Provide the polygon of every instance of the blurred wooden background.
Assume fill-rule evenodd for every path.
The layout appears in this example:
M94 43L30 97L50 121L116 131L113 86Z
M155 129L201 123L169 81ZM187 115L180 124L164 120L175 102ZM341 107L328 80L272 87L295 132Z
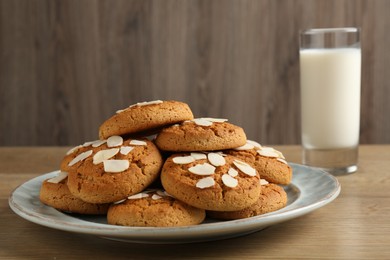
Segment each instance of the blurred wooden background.
M390 0L208 0L197 1L165 0L114 0L95 1L81 0L0 0L0 145L73 145L97 138L97 129L101 122L118 110L136 102L160 99L173 99L188 102L196 116L223 117L244 128L249 138L264 144L300 144L299 77L298 34L300 29L312 27L337 27L354 26L361 27L363 52L361 135L361 143L390 143L390 31Z

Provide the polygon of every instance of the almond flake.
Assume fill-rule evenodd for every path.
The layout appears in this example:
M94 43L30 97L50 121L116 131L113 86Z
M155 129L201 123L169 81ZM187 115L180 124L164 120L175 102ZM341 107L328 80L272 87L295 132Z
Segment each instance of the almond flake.
M233 177L236 177L238 175L238 171L233 168L231 168L228 170L228 174Z
M206 154L202 153L191 152L193 153L189 154L196 160L207 159L207 158Z
M279 151L277 150L274 151L279 154L279 158L285 159L284 155Z
M122 146L120 149L120 153L124 155L126 155L130 153L134 148L135 147L129 146Z
M225 165L226 162L224 157L221 155L217 153L209 153L208 155L208 159L211 164L217 167L217 166L221 166Z
M175 163L178 164L187 164L195 161L195 159L191 156L180 156L179 157L175 157L171 160Z
M91 155L92 155L93 151L92 150L88 150L88 151L82 153L78 155L72 160L69 162L68 166L72 166L80 161L81 161L87 158Z
M192 173L199 175L210 175L215 173L215 167L211 165L208 163L204 163L202 164L198 164L194 166L189 168L188 170Z
M270 183L268 181L264 179L260 179L260 185L266 185Z
M258 143L258 142L251 140L247 140L247 144L248 143L254 146L256 150L261 149L262 148L261 144Z
M153 200L157 200L162 198L162 196L155 194L153 194L152 197Z
M202 118L196 118L198 119L193 119L193 121L196 125L203 126L210 126L214 123L213 122L206 120Z
M107 139L107 146L110 147L114 147L121 146L123 143L123 138L120 136L112 136Z
M211 177L201 178L196 184L196 187L202 189L214 186L215 182L213 178Z
M138 140L131 140L129 144L131 145L140 146L145 146L148 144L144 141Z
M261 148L261 152L262 154L260 155L265 154L262 156L274 157L281 158L285 159L285 158L281 152L271 147L263 147ZM260 151L257 152L260 154Z
M164 194L162 195L160 194L158 190L157 193L158 194L161 196L168 196L174 198L173 196L166 191L160 191Z
M86 147L87 147L93 144L95 141L89 141L87 142L86 142L81 146Z
M223 174L222 177L222 182L227 186L233 188L237 186L238 184L238 180L234 178L228 174Z
M77 145L79 146L76 146L67 151L66 155L69 155L75 152L80 148L84 146L81 145Z
M266 157L270 157L277 158L279 157L279 154L272 150L268 149L262 149L257 151L259 155Z
M167 196L165 191L159 190L158 191L157 189L156 194L162 197Z
M256 176L256 170L248 164L238 160L234 160L233 162L236 167L242 172L250 176Z
M115 173L122 172L128 169L130 165L130 164L128 160L104 160L103 163L105 172Z
M202 118L202 119L212 122L222 123L228 121L228 119L216 118Z
M122 199L122 200L117 201L113 203L115 205L120 204L126 201L126 199Z
M255 148L255 146L249 143L247 143L244 145L233 149L239 151L246 150L250 150Z
M88 146L98 147L106 142L106 140L96 140L92 141L86 142L81 146L87 147Z
M100 146L105 143L106 143L107 140L97 140L92 143L92 147L96 147L95 148Z
M101 150L96 153L93 157L93 164L96 164L94 165L101 163L105 160L107 160L111 158L116 155L119 151L119 148L113 148L111 149Z
M281 162L285 164L288 164L286 160L282 158L277 158L277 161Z
M167 192L162 190L157 189L159 190L156 190L156 194L162 197L168 197L166 196L170 197L174 197Z
M144 192L140 192L142 193L139 193L129 196L128 199L140 199L149 197L149 194Z
M67 172L62 172L62 171L58 173L58 175L52 178L47 180L47 182L51 183L55 183L57 184L61 182L62 181L67 178L68 174Z
M160 100L157 100L153 101L149 101L141 102L134 104L128 107L140 106L144 106L148 105L157 104L163 103L164 102Z

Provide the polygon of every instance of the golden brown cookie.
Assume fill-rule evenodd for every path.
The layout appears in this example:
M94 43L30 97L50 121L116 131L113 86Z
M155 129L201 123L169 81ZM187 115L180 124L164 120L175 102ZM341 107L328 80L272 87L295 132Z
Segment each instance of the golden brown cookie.
M147 190L129 197L125 200L110 206L107 216L107 220L109 224L127 226L152 227L165 227L184 226L200 224L205 218L205 210L199 209L188 205L183 202L172 197L161 190Z
M113 135L121 135L136 134L144 132L153 133L154 130L157 130L165 126L193 119L193 115L191 110L188 105L182 102L174 101L166 101L156 100L158 101L143 102L132 105L125 109L117 111L117 113L103 123L99 129L99 135L100 139L105 139Z
M259 173L261 178L266 180L271 183L283 185L287 185L290 184L292 177L292 168L288 164L283 155L280 151L275 150L274 148L262 146L256 142L248 140L246 145L230 150L224 152L236 156L240 158L244 161L248 163L253 165Z
M226 119L202 118L196 118L198 119L191 120L165 128L157 135L155 142L160 149L166 151L180 152L185 151L212 151L228 149L238 147L244 145L246 142L246 136L244 131L241 127L228 123Z
M158 178L163 161L160 153L156 146L150 141L146 139L139 140L133 139L124 139L119 136L110 136L103 144L100 140L88 143L80 148L75 149L65 156L61 165L61 169L66 169L69 175L67 184L70 191L73 195L87 202L94 203L108 203L120 200L130 195L140 192Z
M251 206L245 209L237 211L224 212L212 211L208 211L207 214L209 217L214 218L228 220L239 219L251 217L275 211L281 209L287 205L287 195L283 188L275 184L270 183L266 182L263 186L262 184L261 195L257 202Z
M106 214L108 210L109 204L94 204L85 202L71 194L66 184L67 176L67 172L60 172L58 176L45 180L42 184L40 191L40 201L45 204L63 212L83 214Z
M259 182L259 176L254 168L232 156L219 153L212 152L210 153L199 153L175 154L168 158L164 164L161 174L161 181L164 188L168 193L190 205L195 207L209 210L224 211L230 211L243 209L255 203L258 199L260 195L261 186Z

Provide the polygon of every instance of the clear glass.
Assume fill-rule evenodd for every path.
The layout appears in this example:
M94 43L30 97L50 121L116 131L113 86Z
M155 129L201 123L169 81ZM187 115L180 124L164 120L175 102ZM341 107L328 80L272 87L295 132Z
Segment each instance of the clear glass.
M325 28L323 29L311 29L300 32L300 73L301 95L301 122L303 154L303 163L307 165L322 168L334 175L339 175L351 173L357 171L360 118L360 103L361 59L360 32L358 28Z

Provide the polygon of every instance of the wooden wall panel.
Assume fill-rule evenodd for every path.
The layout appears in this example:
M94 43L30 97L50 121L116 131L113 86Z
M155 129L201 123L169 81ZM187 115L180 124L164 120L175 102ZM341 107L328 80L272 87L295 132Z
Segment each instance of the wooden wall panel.
M389 72L390 55L388 51L390 20L390 1L382 0L237 0L191 1L169 0L64 1L36 0L0 0L0 145L72 145L97 138L97 129L100 123L117 110L136 102L157 99L175 99L189 103L196 116L224 117L244 128L249 138L265 144L299 144L300 138L298 33L302 28L357 26L362 28L363 57L361 143L390 143L390 109Z

